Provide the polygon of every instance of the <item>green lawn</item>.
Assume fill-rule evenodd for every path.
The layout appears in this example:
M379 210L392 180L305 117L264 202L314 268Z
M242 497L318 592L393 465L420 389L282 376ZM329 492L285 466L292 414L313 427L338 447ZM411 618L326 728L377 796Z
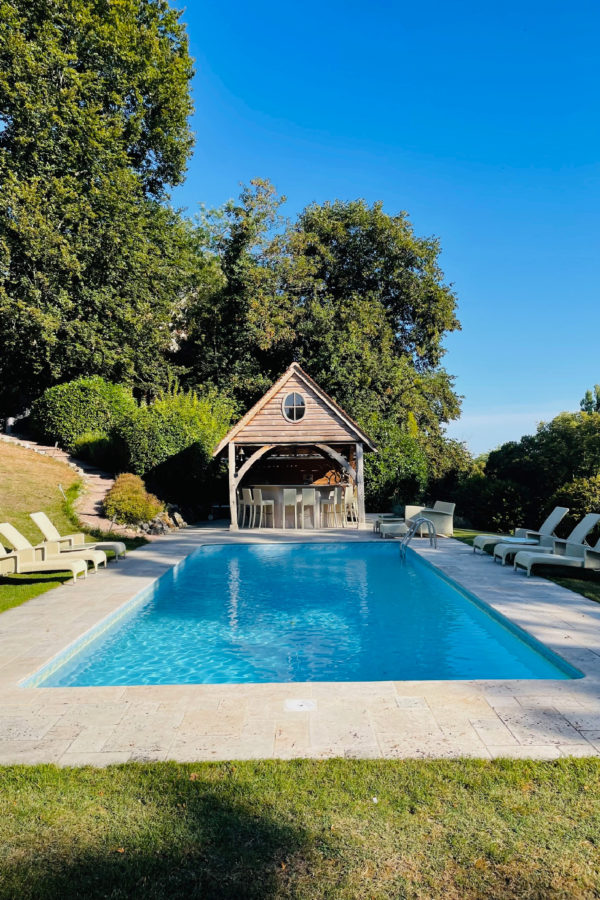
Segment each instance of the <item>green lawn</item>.
M49 766L11 767L0 770L0 897L6 900L73 898L277 898L443 898L447 900L470 898L592 898L600 893L600 759L565 759L555 762L513 761L385 761L357 760L127 765L105 769L59 769Z
M600 602L600 574L587 570L580 571L569 568L563 568L558 571L556 567L540 566L534 569L534 574L548 579L572 591L580 594L593 601ZM455 538L472 546L473 539L479 531L465 529L455 529L454 534Z
M61 462L16 445L0 442L0 521L7 521L14 525L31 543L36 544L43 540L43 536L29 517L29 512L44 511L54 523L61 534L72 533L81 529L73 512L72 503L80 488L79 477L73 469ZM0 577L0 613L66 582L72 577L70 572L46 574ZM145 538L124 539L129 551L147 542ZM61 492L61 486L67 497L66 503ZM101 539L102 535L98 534L96 539Z

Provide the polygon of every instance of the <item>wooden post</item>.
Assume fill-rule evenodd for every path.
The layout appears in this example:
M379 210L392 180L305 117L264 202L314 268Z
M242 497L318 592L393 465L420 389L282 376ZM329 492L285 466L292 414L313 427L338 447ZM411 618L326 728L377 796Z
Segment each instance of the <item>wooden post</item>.
M236 460L235 455L235 442L230 442L228 446L229 482L229 500L231 520L230 530L238 530L237 492Z
M362 443L356 443L356 478L358 505L358 517L359 525L365 523L365 506L364 483L364 472L363 449Z

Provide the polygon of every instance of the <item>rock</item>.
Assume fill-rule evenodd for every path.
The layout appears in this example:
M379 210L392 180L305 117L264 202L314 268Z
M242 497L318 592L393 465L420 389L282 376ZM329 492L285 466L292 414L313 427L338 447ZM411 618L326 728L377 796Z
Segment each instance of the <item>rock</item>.
M186 526L186 522L178 511L173 512L173 519L176 526L181 528Z

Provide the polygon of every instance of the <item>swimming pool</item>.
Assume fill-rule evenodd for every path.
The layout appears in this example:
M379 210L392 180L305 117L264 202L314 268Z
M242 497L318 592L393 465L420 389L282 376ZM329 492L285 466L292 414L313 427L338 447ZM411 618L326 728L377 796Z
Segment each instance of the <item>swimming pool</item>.
M556 655L444 576L410 549L403 563L396 543L276 543L202 546L168 573L48 664L26 683L29 687L262 682L574 678L581 674Z

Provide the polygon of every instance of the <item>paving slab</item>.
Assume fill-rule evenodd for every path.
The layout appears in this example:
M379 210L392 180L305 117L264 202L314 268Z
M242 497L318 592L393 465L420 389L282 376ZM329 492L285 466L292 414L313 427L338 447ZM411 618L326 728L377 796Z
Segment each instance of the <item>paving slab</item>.
M207 760L310 757L385 758L451 758L460 756L553 759L563 756L600 755L600 606L541 578L529 579L454 540L440 540L436 551L417 538L410 546L434 566L582 671L584 678L570 680L418 681L396 682L180 685L53 688L21 687L21 682L203 544L381 540L369 531L352 528L298 533L271 530L238 532L212 525L208 528L188 528L159 538L81 584L61 587L0 615L0 764L50 762L72 766L100 766L131 760Z

